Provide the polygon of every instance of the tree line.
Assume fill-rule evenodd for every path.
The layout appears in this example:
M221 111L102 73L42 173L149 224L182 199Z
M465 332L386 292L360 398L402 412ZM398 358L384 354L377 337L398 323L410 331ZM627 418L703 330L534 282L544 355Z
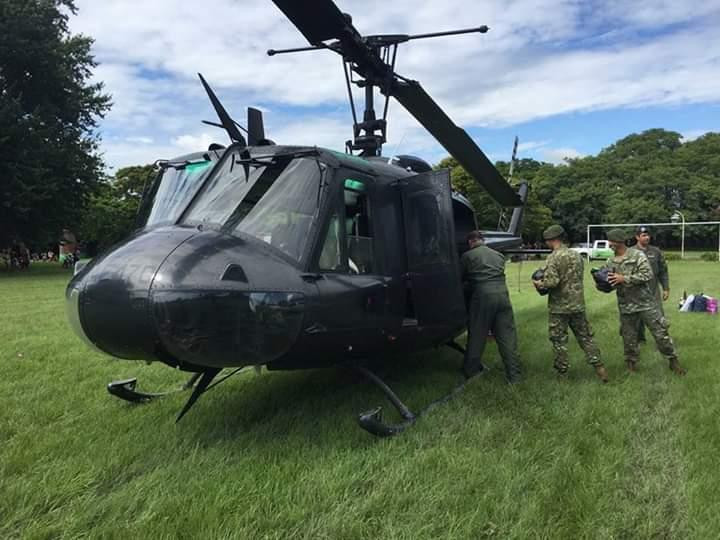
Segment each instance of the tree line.
M572 241L578 242L586 239L586 225L605 223L669 222L674 211L680 210L687 221L720 221L720 133L708 133L697 139L685 142L679 133L662 129L650 129L641 133L628 135L593 156L569 159L562 164L551 164L529 159L519 159L514 167L513 182L524 180L529 183L530 190L522 232L524 238L531 243L540 240L543 229L552 223L561 223ZM479 226L488 229L496 228L501 209L452 157L441 161L438 166L451 168L453 188L468 197L475 207ZM717 246L718 228L704 226L686 228L686 245L698 247ZM656 240L664 246L679 246L679 228L658 228L655 232ZM507 177L509 162L499 162L495 165Z

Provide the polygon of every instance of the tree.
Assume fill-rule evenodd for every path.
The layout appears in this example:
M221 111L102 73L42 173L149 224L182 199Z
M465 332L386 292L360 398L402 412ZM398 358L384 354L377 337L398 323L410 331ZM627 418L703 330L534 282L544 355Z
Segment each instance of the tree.
M67 25L69 15L77 12L73 0L2 0L0 8L0 246L13 238L20 238L29 243L42 246L55 241L63 226L73 227L78 221L91 194L95 192L102 177L102 162L97 153L98 139L94 131L97 121L110 108L110 97L102 93L103 83L89 83L92 68L96 66L90 51L92 39L81 35L70 35Z
M497 228L500 214L502 207L496 203L473 177L468 174L462 166L452 157L446 157L438 164L436 168L449 168L451 172L451 181L453 189L461 193L468 198L475 209L478 225L482 229L493 230ZM542 202L534 191L533 184L535 177L546 168L553 166L530 159L520 159L516 164L514 171L514 178L517 182L521 181L527 181L530 187L529 195L522 224L521 233L527 240L534 241L540 238L543 229L552 224L552 217L550 209ZM496 166L502 175L507 178L509 171L509 162L497 162ZM512 210L507 208L508 213Z
M127 167L118 170L114 178L102 183L96 191L90 198L79 229L79 235L88 245L90 252L104 249L120 241L133 231L136 226L136 218L141 201L143 192L150 187L157 173L153 165Z
M675 210L681 210L688 221L712 221L720 219L720 134L709 133L693 141L683 142L679 133L660 129L651 129L641 133L628 135L602 150L598 155L568 160L564 165L554 165L524 158L517 162L513 181L527 180L531 187L522 229L523 236L530 241L539 239L543 229L553 222L563 225L571 241L585 239L587 225L595 223L666 222ZM468 197L475 207L481 228L495 229L500 208L453 158L445 158L438 166L451 168L453 187ZM690 228L685 232L689 245L706 246L716 242L716 232L707 228ZM661 245L678 245L680 232L676 229L657 229L654 235ZM509 162L497 162L496 167L507 178Z

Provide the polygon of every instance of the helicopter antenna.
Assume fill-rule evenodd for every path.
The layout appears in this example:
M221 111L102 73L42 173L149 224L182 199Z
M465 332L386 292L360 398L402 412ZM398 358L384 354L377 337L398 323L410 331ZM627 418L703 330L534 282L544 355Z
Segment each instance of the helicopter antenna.
M388 162L391 162L394 157L398 155L398 152L405 138L407 133L407 129L405 129L400 139L396 145L389 159L388 158Z
M514 141L510 164L508 176L508 183L512 180L513 175L515 166L517 159L518 137L516 134ZM507 219L507 215L505 207L501 207L499 216L498 221L498 230L506 230L508 227Z
M237 124L230 116L219 100L202 75L199 72L198 75L219 118L221 127L228 133L228 135L233 142L238 142L244 146L247 146L245 139L238 129ZM219 126L217 124L205 121L203 122L210 125Z
M485 33L490 29L486 26L441 32L412 35L399 34L362 36L353 25L350 15L342 13L332 0L316 0L310 3L293 0L272 0L275 4L306 38L311 46L281 50L268 49L268 55L320 50L329 50L341 56L353 117L353 139L345 144L348 152L358 151L361 157L379 156L387 136L387 115L389 98L394 96L437 140L500 205L517 206L520 198L467 133L456 125L418 83L394 72L399 44L413 40L471 33ZM351 83L365 90L365 106L362 121L358 118L352 97ZM374 107L374 88L378 88L386 98L381 118L377 117Z

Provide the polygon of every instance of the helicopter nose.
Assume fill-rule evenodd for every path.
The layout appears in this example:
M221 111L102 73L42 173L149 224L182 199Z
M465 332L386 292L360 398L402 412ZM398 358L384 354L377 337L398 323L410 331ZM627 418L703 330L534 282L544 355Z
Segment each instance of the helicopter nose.
M192 235L191 231L181 229L153 231L134 237L107 254L94 260L74 276L66 291L66 309L71 328L84 340L104 352L119 358L155 360L157 338L152 319L149 298L150 286L161 263L174 249Z
M182 363L213 367L224 367L266 364L286 353L297 340L304 317L308 284L301 279L297 269L265 247L264 243L206 231L183 243L163 262L151 287L152 311L162 349Z

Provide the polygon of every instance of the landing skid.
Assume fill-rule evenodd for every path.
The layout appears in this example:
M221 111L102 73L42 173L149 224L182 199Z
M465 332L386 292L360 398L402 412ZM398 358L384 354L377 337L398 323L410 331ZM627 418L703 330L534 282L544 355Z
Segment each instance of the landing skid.
M416 413L412 412L383 380L367 368L360 366L356 366L357 370L378 386L403 418L401 422L394 424L385 424L382 419L382 407L380 406L358 415L358 422L361 427L373 435L380 437L387 437L399 434L414 423L418 418L426 414L437 406L449 401L464 389L469 379L465 379L447 394L429 404L423 409ZM454 341L450 341L446 345L464 355L465 349Z
M107 389L110 394L126 401L134 403L139 403L153 400L154 399L181 392L191 389L202 375L202 373L194 373L190 379L180 388L166 392L150 393L140 392L136 390L137 382L137 378L132 378L110 382L107 386Z
M146 402L158 398L192 389L193 391L176 419L176 423L185 415L196 402L201 395L226 379L244 369L241 367L232 371L214 383L210 384L213 380L220 372L222 368L209 368L202 372L194 373L192 376L181 388L170 391L158 393L149 393L139 392L135 390L137 383L137 378L133 378L110 382L107 387L109 393L114 396L129 402L137 403Z

